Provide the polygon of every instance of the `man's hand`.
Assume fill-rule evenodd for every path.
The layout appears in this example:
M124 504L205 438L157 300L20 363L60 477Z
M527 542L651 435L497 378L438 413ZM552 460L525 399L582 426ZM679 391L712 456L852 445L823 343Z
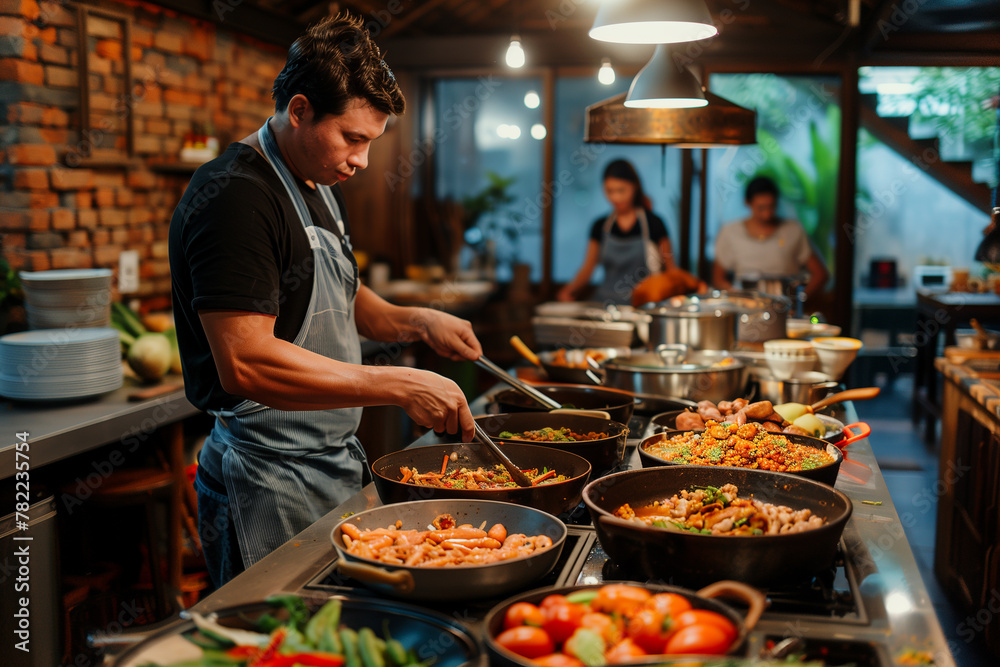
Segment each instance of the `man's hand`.
M482 354L482 348L474 333L470 322L437 310L422 308L414 310L411 321L423 341L427 344L438 354L454 361L476 361Z
M453 433L461 432L464 442L471 442L474 438L474 421L465 396L456 383L435 373L417 369L397 368L399 383L397 388L399 395L398 403L417 424L441 432Z

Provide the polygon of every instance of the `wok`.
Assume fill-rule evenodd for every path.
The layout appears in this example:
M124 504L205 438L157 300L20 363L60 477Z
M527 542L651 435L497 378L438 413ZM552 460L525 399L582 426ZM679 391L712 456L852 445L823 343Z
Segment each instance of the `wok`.
M835 445L842 450L849 445L870 435L872 429L866 422L857 422L846 425L841 421L829 416L819 414L815 416L826 426L826 431L820 439ZM677 417L686 410L674 410L654 415L649 421L643 435L644 438L659 433L678 430L676 426ZM853 429L859 429L856 434Z
M586 410L602 410L608 412L610 420L624 424L628 424L634 410L634 398L632 394L621 390L589 385L559 384L555 385L534 385L534 388L551 397L565 406L570 405L574 408ZM502 412L542 412L547 410L512 388L497 393L493 399Z
M572 453L582 457L589 462L595 475L606 473L620 464L624 457L628 428L622 423L597 417L572 414L529 412L515 412L477 417L476 420L487 434L496 439L511 443L528 443L548 449ZM529 430L538 430L547 427L556 428L567 427L578 433L598 432L606 435L596 440L571 442L543 442L506 438L498 435L503 432L522 433ZM548 462L549 467L554 467L554 463Z
M554 363L557 351L537 352L538 358L546 375L550 381L586 385L603 384L603 371L598 371L589 366L577 367ZM602 348L587 348L586 351L598 352L604 355L605 359L609 359L629 354L629 348L619 348L606 347ZM598 382L595 382L591 375L597 378ZM574 350L565 350L571 354ZM603 360L597 363L602 364Z
M599 541L611 559L620 565L641 572L645 577L668 579L673 578L693 583L731 579L754 585L768 585L806 578L833 565L842 532L852 512L852 504L846 495L826 485L791 474L736 468L693 466L669 466L621 472L592 482L584 489L584 500L591 514ZM721 486L727 483L736 484L740 497L752 496L762 501L785 505L797 510L807 508L828 521L819 528L798 533L755 536L714 536L662 529L614 517L613 512L623 504L642 507L694 486Z
M518 602L526 602L537 605L548 595L568 595L579 591L597 589L611 583L622 583L647 589L653 593L674 593L685 597L695 609L703 609L719 613L731 621L738 630L738 635L730 645L729 653L733 653L743 646L748 632L753 629L766 605L766 599L761 592L735 581L718 581L696 592L675 586L620 581L588 585L537 589L508 599L493 608L484 619L484 640L492 667L533 667L532 661L516 654L499 645L495 639L504 629L504 621L507 609ZM739 597L748 607L745 617L741 617L733 608L715 599L722 596ZM646 656L640 661L648 664L659 664L676 656ZM724 661L722 656L711 656L712 663Z
M414 648L422 659L435 658L434 667L455 667L479 664L481 657L481 650L475 638L463 624L437 612L394 601L387 601L369 597L333 596L322 595L302 598L313 613L332 596L342 600L342 623L351 628L371 627L380 637L383 633L383 623L387 623L389 632L407 648ZM192 620L177 621L147 636L113 659L113 667L135 667L152 662L166 664L201 658L201 650L181 635L196 628ZM254 620L267 613L282 621L288 618L286 610L263 601L217 611L218 622L227 627L254 630Z
M340 573L362 582L372 589L390 596L428 601L452 601L487 598L523 588L545 576L555 565L562 551L567 533L566 525L550 514L528 507L493 501L455 499L408 502L374 508L346 518L331 531L331 541L338 554L336 566ZM347 553L343 545L343 525L350 522L362 530L384 528L401 520L403 529L425 529L437 516L446 513L451 514L458 525L468 523L478 527L485 520L487 530L496 523L504 524L509 534L546 535L552 539L552 546L524 557L488 564L425 568L401 565L385 565Z
M815 468L787 473L797 477L806 478L826 484L832 487L836 482L844 456L839 448L823 440L809 436L786 434L781 435L790 442L811 447L825 451L834 458L833 462ZM681 466L686 464L665 460L646 451L648 446L660 441L685 433L703 433L699 431L665 431L642 440L637 448L644 468L669 466ZM724 466L694 466L696 467L715 468L729 470L742 470L743 468Z
M376 460L372 465L375 486L381 501L385 504L434 499L466 499L503 501L534 508L554 515L569 511L579 504L582 491L590 477L591 463L575 453L540 446L514 443L505 444L501 447L513 461L524 469L547 467L569 477L566 481L536 486L492 490L470 489L451 489L422 486L401 482L400 467L405 466L425 472L440 470L444 454L457 454L457 460L449 465L449 470L458 467L476 468L480 466L492 469L497 463L491 453L479 443L422 446L393 452Z

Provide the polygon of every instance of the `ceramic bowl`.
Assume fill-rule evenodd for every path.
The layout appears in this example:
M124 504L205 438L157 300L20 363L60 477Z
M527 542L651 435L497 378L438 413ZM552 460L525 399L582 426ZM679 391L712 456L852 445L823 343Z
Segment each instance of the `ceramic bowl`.
M817 356L821 371L839 380L858 354L863 345L860 340L846 337L821 337L813 339L812 343Z
M784 339L776 339L764 342L764 352L765 360L772 376L779 380L784 380L801 373L813 370L817 362L817 357L811 343L807 341Z

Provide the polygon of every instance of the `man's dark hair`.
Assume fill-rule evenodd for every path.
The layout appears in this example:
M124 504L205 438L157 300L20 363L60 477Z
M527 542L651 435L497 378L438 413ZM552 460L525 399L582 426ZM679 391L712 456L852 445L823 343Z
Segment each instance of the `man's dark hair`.
M753 197L760 194L772 194L776 200L780 197L780 192L776 184L771 178L764 176L758 176L749 181L745 190L745 201L748 203L752 201Z
M346 11L326 18L311 26L290 47L285 65L274 81L272 92L276 112L285 110L291 98L297 94L303 94L314 108L318 117L345 112L351 99L361 98L378 111L390 115L401 115L405 110L405 100L392 72L382 59L380 51L364 26L362 19L350 16Z

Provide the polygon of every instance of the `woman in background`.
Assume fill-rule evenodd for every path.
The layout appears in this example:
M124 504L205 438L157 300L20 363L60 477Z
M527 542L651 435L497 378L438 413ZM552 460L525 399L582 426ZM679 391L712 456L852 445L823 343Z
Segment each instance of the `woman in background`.
M605 303L626 304L631 302L634 287L654 274L675 268L670 240L664 222L651 211L651 204L643 189L635 168L627 160L617 159L608 164L603 175L604 194L612 206L612 213L596 220L591 226L586 255L583 264L572 281L560 290L557 297L561 301L571 301L588 285L595 268L600 264L604 270L603 282L597 287L590 300Z
M807 271L810 277L804 291L807 297L812 298L822 291L829 277L826 266L814 250L804 229L799 222L777 217L779 190L773 180L764 176L757 176L746 185L745 202L751 214L748 218L725 225L717 234L713 275L713 286L718 289L728 290L733 288L733 281L741 277L762 276L792 276Z

